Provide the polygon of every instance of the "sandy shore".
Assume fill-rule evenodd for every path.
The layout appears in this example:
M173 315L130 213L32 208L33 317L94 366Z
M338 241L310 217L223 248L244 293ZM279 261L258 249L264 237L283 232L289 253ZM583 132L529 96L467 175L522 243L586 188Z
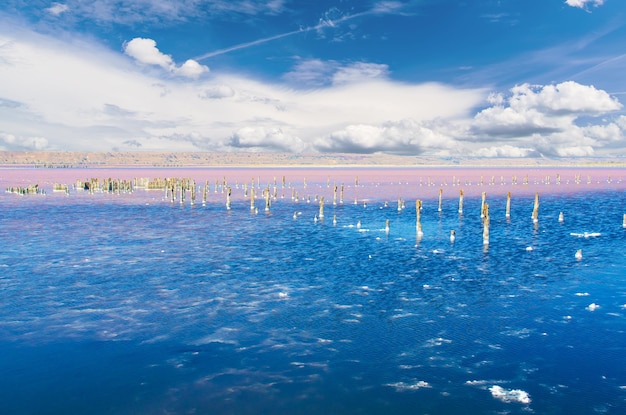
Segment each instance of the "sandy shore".
M626 167L626 158L559 158L555 159L539 158L504 159L484 158L454 158L388 155L384 154L299 154L277 153L219 153L197 152L61 152L0 151L0 165L58 168L67 167L77 168L84 167L202 167L369 167L400 167L528 167Z

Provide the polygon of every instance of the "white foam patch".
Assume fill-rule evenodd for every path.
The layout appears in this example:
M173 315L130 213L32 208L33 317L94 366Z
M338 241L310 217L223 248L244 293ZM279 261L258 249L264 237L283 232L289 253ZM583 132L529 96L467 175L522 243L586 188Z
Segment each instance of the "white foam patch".
M595 310L600 308L600 305L599 305L595 303L591 303L590 305L585 308L590 311L595 311Z
M589 293L587 292L578 292L574 295L579 296L589 296Z
M397 382L384 385L387 386L392 387L398 391L413 391L425 388L433 388L428 382L420 380L414 383Z
M597 237L601 236L601 233L595 232L585 232L581 233L570 233L570 236L573 236L581 238L586 238Z
M439 337L440 338L436 338L430 339L425 342L425 346L428 347L436 347L441 346L444 344L448 344L452 343L452 340L447 339Z
M506 403L518 402L526 405L531 403L530 395L526 392L522 390L518 389L507 390L497 385L495 385L491 387L490 386L489 390L494 398L498 399Z

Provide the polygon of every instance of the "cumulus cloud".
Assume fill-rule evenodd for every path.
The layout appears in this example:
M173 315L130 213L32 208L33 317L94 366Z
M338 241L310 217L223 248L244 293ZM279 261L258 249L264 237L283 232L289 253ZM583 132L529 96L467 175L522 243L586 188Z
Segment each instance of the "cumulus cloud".
M11 134L4 133L0 133L0 146L4 151L39 150L44 150L48 148L48 143L47 139L40 137L17 137Z
M452 139L427 127L416 121L408 119L395 122L387 122L380 126L363 124L355 125L350 125L345 128L331 133L325 137L315 141L314 146L316 150L323 152L370 153L384 152L388 153L417 155L422 153L427 149L431 151L436 150L449 150L453 145Z
M466 139L476 142L498 142L505 141L519 143L510 147L492 146L477 149L476 154L523 153L515 148L525 149L528 155L540 154L554 156L588 156L594 154L594 148L619 143L624 144L623 129L618 123L602 122L582 127L578 124L583 117L590 118L601 116L621 109L622 105L616 98L612 97L605 91L570 81L554 85L534 86L526 84L516 86L511 89L508 97L498 93L489 95L487 101L493 105L475 114Z
M195 79L204 73L208 72L209 68L204 65L200 65L197 61L190 59L180 66L175 64L171 56L163 53L157 48L157 43L153 39L143 38L135 38L124 44L124 52L129 56L133 58L139 63L145 65L156 65L175 75Z
M269 150L285 152L301 152L306 147L303 141L297 137L287 134L280 128L250 127L244 127L235 132L229 140L228 145L237 149L260 150Z
M596 89L594 86L582 85L572 81L567 81L556 85L534 86L523 84L511 89L512 95L509 101L511 107L515 109L535 109L556 114L597 115L623 108L616 98L611 97L606 91Z
M565 3L570 6L583 9L587 7L587 5L591 5L597 7L603 5L604 1L605 0L566 0Z
M516 158L535 157L540 155L534 148L524 148L505 144L507 145L485 147L471 152L470 155L476 157L503 158Z

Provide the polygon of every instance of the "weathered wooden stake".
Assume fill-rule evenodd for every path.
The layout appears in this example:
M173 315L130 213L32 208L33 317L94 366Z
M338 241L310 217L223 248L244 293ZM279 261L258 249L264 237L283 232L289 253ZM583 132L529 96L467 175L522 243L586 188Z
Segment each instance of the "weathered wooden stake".
M319 218L322 219L324 218L324 198L325 197L321 196L319 202Z
M438 200L438 211L441 212L442 210L442 188L439 189Z
M489 206L486 202L484 206L483 233L483 244L488 246L489 242L489 227L490 223L489 210Z
M342 183L340 190L340 200L339 202L342 206L344 202L344 186Z
M458 211L461 215L463 212L463 191L461 188L460 192L459 201L459 207Z
M485 203L486 199L486 192L482 192L481 197L481 218L484 218Z
M511 193L509 192L507 192L506 208L505 215L506 218L510 218L510 213L511 197Z
M421 221L421 217L422 201L420 200L416 200L416 228L418 235L423 235Z
M265 211L268 212L270 211L270 191L269 187L265 189L263 193L264 193L265 199Z
M538 222L538 218L539 200L539 196L537 192L535 195L533 212L532 213L532 218L534 223L536 223Z

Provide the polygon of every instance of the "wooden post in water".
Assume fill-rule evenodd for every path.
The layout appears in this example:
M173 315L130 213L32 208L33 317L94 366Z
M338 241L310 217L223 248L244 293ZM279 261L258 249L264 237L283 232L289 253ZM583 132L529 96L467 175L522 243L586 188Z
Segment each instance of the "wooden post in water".
M231 188L230 185L227 189L226 204L226 206L227 210L231 210Z
M623 217L623 228L626 228L626 214L624 214Z
M484 218L484 214L486 198L486 192L482 192L481 197L481 218Z
M423 235L421 221L421 217L422 201L420 200L416 200L416 230L418 235Z
M265 189L263 193L264 193L265 199L265 211L268 212L270 211L270 189L269 187Z
M333 215L333 226L336 226L337 224L337 220L336 215Z
M560 212L558 218L558 222L562 223L564 221L564 217L563 212Z
M339 202L342 206L344 202L344 186L342 183L340 190L340 200Z
M335 183L334 185L333 196L333 206L336 206L337 204L337 195L338 187Z
M537 223L538 222L538 218L539 200L539 196L537 192L535 195L533 212L532 213L532 219L534 223Z
M442 188L439 189L438 198L438 212L441 212L442 210Z
M390 230L390 222L387 218L385 226L385 231L387 235L389 234Z
M250 210L255 210L255 193L254 180L253 178L253 183L251 187L250 188Z
M463 191L461 188L460 192L459 201L459 207L458 211L461 215L463 212Z
M510 213L511 197L511 193L507 191L506 208L505 217L508 218L510 218Z
M489 212L489 207L487 203L485 203L483 210L483 245L488 245L489 243L489 227L490 223Z
M319 218L322 219L324 218L324 198L322 195L319 200Z

